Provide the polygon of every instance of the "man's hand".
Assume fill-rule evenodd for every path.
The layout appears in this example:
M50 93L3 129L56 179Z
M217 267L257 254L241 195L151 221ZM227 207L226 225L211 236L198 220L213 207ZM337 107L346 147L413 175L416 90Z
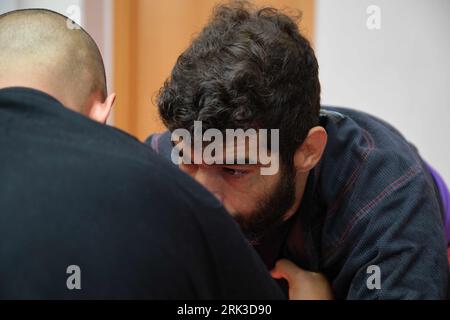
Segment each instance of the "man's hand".
M272 278L279 279L283 278L287 280L289 287L289 300L332 300L333 296L331 287L326 278L322 274L306 271L300 268L290 261L285 259L282 259L277 262L274 269L271 272Z

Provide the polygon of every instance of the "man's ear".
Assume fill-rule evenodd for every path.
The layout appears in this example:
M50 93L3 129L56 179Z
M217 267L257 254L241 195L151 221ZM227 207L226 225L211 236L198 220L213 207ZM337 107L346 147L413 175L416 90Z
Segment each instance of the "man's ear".
M88 112L88 117L95 121L105 124L110 114L116 98L116 95L117 94L113 93L108 96L104 102L101 102L101 100L94 100L90 109Z
M325 129L321 126L317 126L312 128L309 132L302 145L296 150L294 157L294 164L296 168L302 172L307 172L314 168L320 160L322 156L326 146L327 142L327 134Z

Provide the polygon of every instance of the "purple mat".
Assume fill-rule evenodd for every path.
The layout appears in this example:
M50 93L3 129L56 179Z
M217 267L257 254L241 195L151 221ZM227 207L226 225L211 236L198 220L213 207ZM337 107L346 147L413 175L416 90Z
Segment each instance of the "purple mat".
M448 188L445 182L438 172L427 163L427 165L434 179L439 191L443 205L444 209L444 215L445 231L446 235L447 243L450 243L450 193Z

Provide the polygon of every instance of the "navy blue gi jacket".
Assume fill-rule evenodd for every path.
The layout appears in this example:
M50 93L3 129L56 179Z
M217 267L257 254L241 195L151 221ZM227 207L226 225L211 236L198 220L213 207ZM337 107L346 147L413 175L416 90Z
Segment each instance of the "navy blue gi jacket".
M303 268L325 274L331 283L335 296L341 299L439 299L447 297L449 271L442 215L443 211L438 192L430 173L415 147L411 144L393 127L380 119L355 110L322 106L320 122L328 134L328 142L322 160L310 173L300 208L296 214L255 247L270 270L279 258L288 258ZM157 152L170 159L171 146L169 132L159 136L152 136L147 141ZM373 272L372 265L378 266L381 273L381 289L374 289L367 285Z

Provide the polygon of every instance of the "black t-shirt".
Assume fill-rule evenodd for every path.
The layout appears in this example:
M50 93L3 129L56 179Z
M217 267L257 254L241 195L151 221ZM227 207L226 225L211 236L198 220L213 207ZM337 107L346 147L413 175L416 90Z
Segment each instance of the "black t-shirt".
M63 107L59 102L44 93L24 88L0 89L0 299L113 299L117 298L130 299L196 299L277 299L283 296L258 256L243 237L235 223L212 196L198 184L165 162L137 140L118 130L92 121Z

